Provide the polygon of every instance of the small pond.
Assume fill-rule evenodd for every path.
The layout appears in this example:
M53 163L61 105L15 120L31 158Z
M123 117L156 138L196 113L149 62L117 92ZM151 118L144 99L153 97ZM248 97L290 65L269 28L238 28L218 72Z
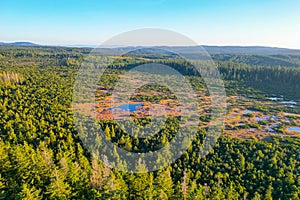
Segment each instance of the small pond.
M283 101L280 103L284 104L291 105L297 105L297 102L293 101Z
M300 132L300 127L290 127L286 130L291 131L293 131Z
M268 97L270 98L266 98L272 101L276 101L283 100L283 98L279 97Z
M132 113L137 110L137 107L143 106L143 103L137 103L133 104L121 104L123 105L113 107L108 109L108 110L112 110L114 112L128 112Z
M263 117L255 117L257 121L265 121L269 120L270 116L267 116Z
M243 113L243 115L246 115L252 112L255 112L251 110L245 110Z
M267 121L270 120L268 119L277 121L280 119L275 115L271 115L273 116L267 115L263 117L256 117L256 120L259 121Z

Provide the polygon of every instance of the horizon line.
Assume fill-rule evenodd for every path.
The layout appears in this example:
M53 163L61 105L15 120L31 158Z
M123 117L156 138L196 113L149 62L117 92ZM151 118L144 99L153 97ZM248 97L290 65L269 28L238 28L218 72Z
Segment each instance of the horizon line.
M219 47L265 47L282 49L299 50L300 50L300 47L296 48L295 47L279 46L275 46L261 45L257 44L253 45L229 44L206 44L186 45L109 45L81 44L75 44L77 43L71 44L48 44L30 41L31 40L15 40L11 41L0 41L0 44L4 44L23 43L30 43L38 46L53 47L60 47L89 48L95 48L99 47L106 48L117 48L136 47L185 47L195 47L200 46Z

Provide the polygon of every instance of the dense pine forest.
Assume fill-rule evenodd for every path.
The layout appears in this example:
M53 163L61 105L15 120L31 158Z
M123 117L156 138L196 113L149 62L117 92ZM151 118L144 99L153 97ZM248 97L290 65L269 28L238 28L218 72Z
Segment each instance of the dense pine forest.
M222 134L214 147L206 157L200 158L197 153L206 134L206 128L199 129L193 143L183 155L174 163L157 171L145 173L125 172L110 168L100 161L86 149L79 137L74 122L73 112L71 108L73 87L77 72L81 64L91 50L87 48L41 47L12 47L2 46L0 50L0 199L147 199L267 199L300 199L300 137L285 137L275 134L267 139L241 139ZM300 100L300 79L299 56L275 55L271 56L249 55L245 56L218 54L212 56L224 80L227 97L240 96L261 99L267 96L283 97L287 100ZM142 152L149 150L149 145L154 150L172 139L179 119L173 118L165 127L160 136L144 141L123 134L113 120L99 120L107 137L115 144L129 151ZM167 64L184 74L191 74L189 65L174 58L162 58L158 56L150 61ZM127 59L122 59L112 67L112 71L116 74L133 67L133 61L146 62L137 55L128 55ZM202 81L189 76L194 88L201 90L205 85ZM107 80L102 83L107 87L113 87L113 83ZM149 101L159 101L162 96L154 98L144 97ZM300 114L299 109L287 108L295 114ZM167 97L173 96L164 90ZM145 168L141 162L139 168ZM144 99L140 96L135 99ZM206 115L202 120L206 121Z

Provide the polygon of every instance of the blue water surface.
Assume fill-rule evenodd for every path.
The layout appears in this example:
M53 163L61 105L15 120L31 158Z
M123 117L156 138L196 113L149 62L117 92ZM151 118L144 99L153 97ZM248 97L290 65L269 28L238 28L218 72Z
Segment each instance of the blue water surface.
M113 107L108 109L108 110L112 110L114 112L126 112L130 111L128 112L132 113L135 111L136 111L137 107L142 106L143 106L143 103L138 103L134 104L121 104L123 105Z
M293 131L300 132L300 127L289 127L288 129L289 131Z

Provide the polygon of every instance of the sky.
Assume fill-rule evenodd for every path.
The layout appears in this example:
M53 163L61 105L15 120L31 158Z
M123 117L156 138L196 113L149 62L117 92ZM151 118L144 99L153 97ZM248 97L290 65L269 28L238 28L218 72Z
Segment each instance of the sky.
M188 37L200 45L216 45L267 46L300 49L300 0L294 0L181 0L46 0L0 0L0 42L27 41L40 44L57 45L98 45L114 36L124 32L142 28L157 28L175 31Z

